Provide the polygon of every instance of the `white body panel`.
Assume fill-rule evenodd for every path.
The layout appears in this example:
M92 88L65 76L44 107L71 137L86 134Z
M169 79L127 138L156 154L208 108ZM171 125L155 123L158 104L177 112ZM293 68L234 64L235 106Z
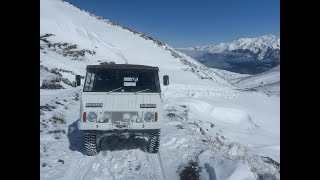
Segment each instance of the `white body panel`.
M160 129L159 123L161 123L163 116L161 106L161 100L160 93L146 93L142 92L137 94L133 93L117 92L105 93L107 92L82 92L80 96L80 107L80 117L78 123L78 129L83 130L98 130L102 131L119 130L153 130ZM138 118L142 121L138 122L131 119L127 121L121 119L113 117L107 122L99 122L100 118L104 118L104 113L105 111L113 113L121 114L121 118L125 112L133 113L137 112ZM158 117L156 122L145 122L143 117L146 112L158 113ZM95 112L97 115L97 122L90 122L87 117L86 122L83 121L83 114L85 111L88 117L88 112ZM102 107L86 107L86 103L102 103ZM141 108L140 105L142 104L152 104L157 106L154 108ZM121 127L122 124L126 127Z

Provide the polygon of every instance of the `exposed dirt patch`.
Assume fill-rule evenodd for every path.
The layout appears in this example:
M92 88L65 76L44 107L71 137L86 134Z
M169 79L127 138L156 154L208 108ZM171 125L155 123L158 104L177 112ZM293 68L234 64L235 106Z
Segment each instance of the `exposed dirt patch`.
M66 122L64 118L61 116L55 115L48 121L52 121L53 123L62 124L66 124Z
M40 106L40 110L47 111L51 111L56 108L55 106L47 104L43 105L45 106ZM40 112L40 114L41 114L41 113Z
M183 168L184 169L180 172L179 176L180 174L180 179L183 180L199 180L200 178L199 174L201 171L201 169L196 162L192 161L190 161L187 166Z

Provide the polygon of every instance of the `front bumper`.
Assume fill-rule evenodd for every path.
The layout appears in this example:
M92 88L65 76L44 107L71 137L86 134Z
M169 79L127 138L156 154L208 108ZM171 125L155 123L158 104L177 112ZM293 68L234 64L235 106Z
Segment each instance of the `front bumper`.
M84 122L80 122L78 119L77 126L79 130L86 130L105 131L113 132L116 131L128 131L132 132L136 130L141 131L156 130L160 129L160 127L159 122L145 123L136 123L130 124L126 126L122 127L117 126L113 124L107 123L96 123Z

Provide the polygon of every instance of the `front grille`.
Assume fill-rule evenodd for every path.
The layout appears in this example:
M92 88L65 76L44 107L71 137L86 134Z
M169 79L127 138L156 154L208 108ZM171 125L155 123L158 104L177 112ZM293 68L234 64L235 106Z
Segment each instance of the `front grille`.
M123 115L126 113L130 114L130 117L134 116L138 116L139 118L138 113L139 112L111 112L111 119L113 124L119 124L120 122L125 123L129 123L131 119L131 117L129 120L125 120L123 119Z

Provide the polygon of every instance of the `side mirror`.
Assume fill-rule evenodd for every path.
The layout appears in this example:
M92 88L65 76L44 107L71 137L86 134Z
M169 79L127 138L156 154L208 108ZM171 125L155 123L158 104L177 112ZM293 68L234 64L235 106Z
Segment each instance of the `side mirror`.
M163 84L164 86L168 86L169 84L169 76L168 75L164 75L163 78Z
M81 84L81 76L80 75L76 75L75 79L76 77L76 86L80 86Z

